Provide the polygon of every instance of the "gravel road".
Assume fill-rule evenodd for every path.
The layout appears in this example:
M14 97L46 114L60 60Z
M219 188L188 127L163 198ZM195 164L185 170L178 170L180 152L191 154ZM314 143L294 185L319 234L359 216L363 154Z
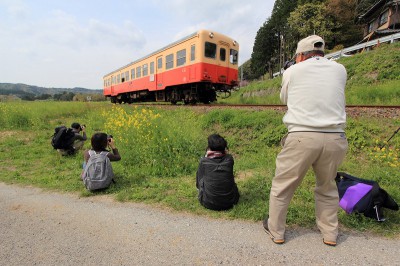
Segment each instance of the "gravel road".
M400 265L398 253L400 249L400 240L391 240L375 237L350 234L341 234L336 248L323 245L320 233L310 230L298 229L287 232L287 242L283 245L274 245L264 232L260 222L256 223L243 221L220 220L160 209L141 204L115 202L107 196L97 196L82 198L74 194L63 194L43 191L37 188L0 184L0 265L164 265L215 265L219 264L232 265L309 265Z

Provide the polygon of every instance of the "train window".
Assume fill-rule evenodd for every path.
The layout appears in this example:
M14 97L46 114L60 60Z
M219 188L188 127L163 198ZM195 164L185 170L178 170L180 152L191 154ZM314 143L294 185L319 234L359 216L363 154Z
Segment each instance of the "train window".
M168 55L166 57L166 69L170 69L174 67L174 55L172 54Z
M129 71L126 71L125 74L125 81L129 81Z
M195 59L195 45L192 45L191 48L191 59L189 60L194 61Z
M238 51L233 49L230 49L230 63L235 64L239 63L238 62Z
M158 57L157 64L157 68L160 69L162 68L162 57L160 57L159 59Z
M125 80L125 73L122 73L121 76L121 82L124 82Z
M184 49L177 52L177 66L180 66L185 64L186 62L186 49Z
M121 82L121 76L119 73L117 76L117 84Z
M226 59L226 52L225 48L220 48L220 59L221 61L225 61Z
M150 62L150 74L154 74L154 62Z
M132 80L135 79L135 69L133 69L135 68L131 69L131 78Z
M217 45L213 43L207 42L205 42L205 57L212 58L216 58Z
M141 77L141 67L140 66L136 68L136 77L139 78Z
M148 74L148 64L144 64L143 67L143 76L147 76Z

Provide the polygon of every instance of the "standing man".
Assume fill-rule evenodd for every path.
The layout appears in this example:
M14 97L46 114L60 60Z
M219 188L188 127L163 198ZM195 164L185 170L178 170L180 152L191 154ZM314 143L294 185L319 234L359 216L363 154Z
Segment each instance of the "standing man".
M276 169L271 188L269 206L269 216L263 222L264 229L270 236L273 242L277 244L283 244L288 206L296 189L301 183L309 168L313 168L316 178L316 186L314 190L316 222L326 245L335 246L338 234L338 192L335 181L337 170L345 156L348 144L344 131L346 121L345 104L345 87L347 76L344 66L324 58L324 40L315 34L299 41L296 52L296 64L287 69L283 75L280 97L282 102L286 104L288 109L283 120L288 129L288 133L282 140L283 147L276 159Z

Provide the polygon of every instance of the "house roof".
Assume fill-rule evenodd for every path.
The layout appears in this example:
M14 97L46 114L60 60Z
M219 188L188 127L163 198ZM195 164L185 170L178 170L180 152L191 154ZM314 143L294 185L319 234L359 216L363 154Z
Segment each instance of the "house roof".
M373 6L363 14L358 17L358 20L362 22L363 21L368 20L369 17L375 13L378 9L393 5L400 5L400 0L378 0Z

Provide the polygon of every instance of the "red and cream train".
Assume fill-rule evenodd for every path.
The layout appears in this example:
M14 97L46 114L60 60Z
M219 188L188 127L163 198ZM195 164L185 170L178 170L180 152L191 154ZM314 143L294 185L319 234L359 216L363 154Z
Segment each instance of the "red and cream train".
M217 92L229 92L238 85L238 58L239 44L233 39L213 31L200 30L188 36L112 72L103 77L104 85L104 95L110 98L112 103L131 103L137 101L162 101L176 103L182 100L185 104L198 102L207 103L215 101Z

